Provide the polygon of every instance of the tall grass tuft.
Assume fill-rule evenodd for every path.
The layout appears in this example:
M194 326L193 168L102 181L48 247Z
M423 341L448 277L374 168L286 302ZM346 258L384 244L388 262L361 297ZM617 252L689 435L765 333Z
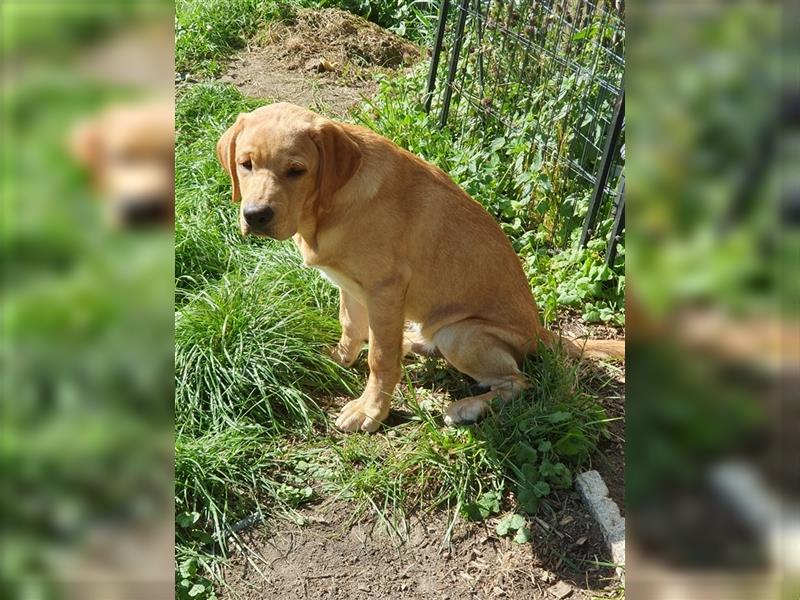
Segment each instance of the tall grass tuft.
M596 399L581 388L578 382L578 368L550 350L541 349L538 355L525 360L524 370L531 384L530 388L510 402L496 405L486 418L473 427L445 428L438 408L425 400L430 398L429 381L410 382L404 399L413 416L409 422L395 427L395 435L372 437L362 434L351 435L333 442L331 449L337 464L336 473L339 486L353 498L386 514L401 516L410 510L424 512L439 508L455 511L470 519L485 518L486 497L494 497L495 512L500 510L500 498L509 493L517 510L533 514L552 490L571 487L573 472L588 461L603 431L607 419Z
M233 425L244 416L277 431L292 429L307 432L320 413L314 397L353 392L356 383L352 372L343 369L325 355L325 346L334 344L338 335L338 323L334 315L335 302L334 289L317 283L318 275L298 267L299 257L291 247L275 245L265 248L263 259L252 273L232 272L195 294L176 314L176 417L183 428L200 431L210 426Z

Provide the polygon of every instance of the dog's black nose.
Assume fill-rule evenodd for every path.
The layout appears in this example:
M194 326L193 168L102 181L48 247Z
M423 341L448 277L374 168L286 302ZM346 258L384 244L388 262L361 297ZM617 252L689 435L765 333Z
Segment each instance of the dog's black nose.
M170 201L167 197L155 196L150 197L133 197L123 199L119 204L119 213L125 225L132 226L145 226L164 221L168 216L172 205Z
M244 217L248 225L254 229L260 229L267 225L272 219L274 215L274 210L270 207L259 207L255 208L244 208Z

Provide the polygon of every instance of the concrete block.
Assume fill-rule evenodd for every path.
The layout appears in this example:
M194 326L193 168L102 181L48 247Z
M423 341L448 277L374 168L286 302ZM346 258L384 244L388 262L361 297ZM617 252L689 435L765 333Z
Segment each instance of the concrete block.
M610 550L613 562L621 567L625 566L625 520L621 515L617 504L610 498L608 489L598 471L593 470L579 474L576 478L576 486L590 512L599 525L606 544Z

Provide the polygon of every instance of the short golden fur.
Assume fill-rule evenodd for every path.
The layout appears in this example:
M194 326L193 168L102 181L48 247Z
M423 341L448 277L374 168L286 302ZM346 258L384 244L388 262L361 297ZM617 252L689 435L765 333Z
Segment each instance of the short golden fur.
M392 395L401 375L401 360L406 351L438 351L451 364L492 391L450 404L444 418L449 423L472 422L481 416L493 397L509 398L527 385L518 365L526 353L536 349L539 339L551 345L556 339L542 327L531 291L517 255L493 218L442 171L367 129L332 121L292 104L278 103L239 116L235 124L224 133L217 146L219 161L232 177L233 201L242 200L239 222L242 233L267 236L281 240L293 237L306 265L318 268L340 288L341 337L332 355L343 365L353 364L367 341L370 374L363 395L345 405L336 423L344 431L375 431L388 414ZM588 342L587 351L617 355L620 343Z

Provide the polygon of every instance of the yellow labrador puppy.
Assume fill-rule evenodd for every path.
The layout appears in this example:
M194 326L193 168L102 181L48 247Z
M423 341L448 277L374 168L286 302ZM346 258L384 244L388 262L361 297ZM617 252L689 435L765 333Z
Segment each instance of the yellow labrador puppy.
M492 217L440 170L365 128L338 123L291 104L278 103L241 115L222 136L217 145L218 158L231 177L233 201L241 201L240 232L284 240L292 237L307 264L320 270L339 287L342 334L333 357L343 365L353 364L367 340L370 375L362 396L346 404L335 424L344 431L375 431L389 413L392 395L401 375L401 359L408 350L437 351L456 368L492 391L453 402L446 410L445 421L450 424L473 422L482 416L493 397L508 399L527 386L519 365L525 354L536 349L539 340L552 345L557 339L542 327L531 291L517 255ZM622 342L587 341L587 354L620 354Z
M77 125L73 130L69 141L72 155L89 170L104 203L105 218L112 226L126 228L145 226L163 226L171 229L174 219L174 102L170 99L115 104Z

